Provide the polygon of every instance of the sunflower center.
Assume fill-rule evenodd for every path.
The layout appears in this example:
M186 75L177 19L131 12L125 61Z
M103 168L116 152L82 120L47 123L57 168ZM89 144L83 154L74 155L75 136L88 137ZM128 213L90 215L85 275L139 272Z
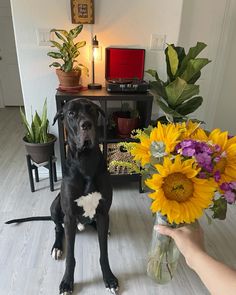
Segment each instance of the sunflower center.
M221 172L219 173L224 173L227 163L227 161L225 157L224 157L220 159L220 161L216 163L215 168L214 170L217 171Z
M192 196L194 189L192 181L183 174L181 173L174 173L169 175L164 179L164 182L162 186L166 198L170 200L174 200L178 202L183 202L187 200Z

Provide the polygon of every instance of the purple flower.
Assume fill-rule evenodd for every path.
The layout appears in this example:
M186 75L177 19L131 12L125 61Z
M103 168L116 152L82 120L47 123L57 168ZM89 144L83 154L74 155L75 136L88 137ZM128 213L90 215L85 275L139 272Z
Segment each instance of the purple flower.
M231 190L229 184L230 183L225 182L220 185L220 189L222 189L224 191L230 191Z
M180 143L180 144L182 148L184 148L194 146L194 141L192 140L185 140Z
M233 204L235 201L235 193L231 191L226 191L224 195L225 198L229 204Z
M216 182L219 182L221 177L219 170L218 172L217 170L214 174L214 178Z
M229 185L230 189L232 190L236 190L236 182L230 182Z
M199 171L198 177L202 179L207 179L207 175L206 172L201 171L200 173Z
M195 149L194 149L190 147L185 147L187 148L183 148L182 153L182 155L188 157L192 157L195 153Z
M195 155L195 157L198 163L201 167L205 168L211 165L211 161L212 159L210 155L209 155L205 152L201 153L199 153Z

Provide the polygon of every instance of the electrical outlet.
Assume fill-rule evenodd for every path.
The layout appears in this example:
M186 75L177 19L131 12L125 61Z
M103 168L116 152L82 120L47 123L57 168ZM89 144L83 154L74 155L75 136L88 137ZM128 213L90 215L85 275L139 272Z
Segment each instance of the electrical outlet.
M165 49L166 41L166 35L155 34L151 34L150 49L153 50L163 50Z

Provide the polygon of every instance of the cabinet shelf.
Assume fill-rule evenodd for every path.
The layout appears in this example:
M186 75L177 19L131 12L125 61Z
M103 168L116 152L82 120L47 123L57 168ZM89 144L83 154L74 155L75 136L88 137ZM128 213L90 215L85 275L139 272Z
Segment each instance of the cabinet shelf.
M118 143L123 141L128 142L133 142L137 140L130 138L122 138L118 137L114 131L108 130L108 126L107 124L109 116L109 107L112 101L131 101L135 102L138 111L140 116L140 128L146 127L150 124L153 99L153 95L148 92L146 93L108 93L104 88L100 90L87 90L76 93L69 93L57 91L56 96L56 101L57 111L61 110L63 106L66 102L75 98L85 98L89 99L93 101L98 101L105 113L105 117L102 121L102 126L99 126L98 131L98 135L99 141L103 146L103 154L106 161L107 159L107 148L109 144L113 144ZM58 123L59 139L62 173L64 176L65 168L66 151L65 142L65 138L63 122L59 118ZM113 182L135 181L139 181L139 184L141 184L141 176L135 173L133 174L110 174ZM141 189L141 185L139 188Z

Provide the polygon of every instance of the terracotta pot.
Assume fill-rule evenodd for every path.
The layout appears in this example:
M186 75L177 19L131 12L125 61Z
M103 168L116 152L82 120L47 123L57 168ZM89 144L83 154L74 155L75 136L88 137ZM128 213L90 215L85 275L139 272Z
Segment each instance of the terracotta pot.
M65 72L59 69L56 69L56 73L58 77L60 84L60 86L71 87L79 86L80 77L81 75L81 71L77 71Z
M50 142L46 143L41 143L43 144L37 143L28 143L25 137L23 139L25 146L27 154L30 155L31 159L36 163L38 164L43 163L48 161L50 156L52 156L54 153L54 144L57 139L54 135L50 134L50 136L52 139Z
M126 137L130 137L131 131L137 128L138 128L139 122L139 118L118 118L117 123L118 134L119 136L124 138Z

